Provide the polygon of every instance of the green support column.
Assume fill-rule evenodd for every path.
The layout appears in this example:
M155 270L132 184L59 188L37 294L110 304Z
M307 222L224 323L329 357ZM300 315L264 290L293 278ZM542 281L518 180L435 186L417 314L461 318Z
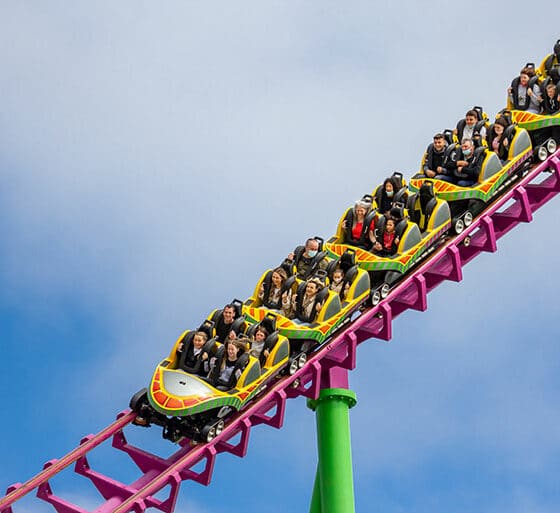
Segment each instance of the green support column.
M310 509L310 513L322 513L321 497L319 468L318 464L317 468L312 497Z
M310 513L355 513L354 499L352 462L350 435L349 414L348 410L356 404L356 394L349 390L341 388L327 388L321 390L317 400L308 400L308 407L316 412L318 447L319 460L311 504Z

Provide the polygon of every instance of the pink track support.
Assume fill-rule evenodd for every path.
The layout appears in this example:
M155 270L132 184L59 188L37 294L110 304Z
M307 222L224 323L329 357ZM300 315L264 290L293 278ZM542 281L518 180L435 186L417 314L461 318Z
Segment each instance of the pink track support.
M347 371L355 368L357 346L369 338L376 338L387 341L392 338L392 320L408 309L427 310L427 294L445 280L462 281L462 266L483 252L496 252L497 240L521 222L531 222L533 213L560 192L560 150L534 168L509 191L499 198L460 235L447 241L427 260L390 292L389 296L376 306L356 316L344 329L310 357L306 365L292 376L279 380L257 401L234 417L219 436L209 443L192 447L186 443L169 458L164 459L129 444L122 429L133 420L135 414L123 412L113 424L98 434L87 436L79 447L60 460L54 460L46 464L45 470L24 484L11 485L4 498L0 500L0 513L13 513L11 504L33 489L38 488L37 495L52 505L58 513L89 513L54 494L48 480L71 463L76 462L74 472L89 478L105 500L93 513L141 513L151 507L170 513L174 511L181 481L190 480L206 485L210 483L216 458L220 453L227 452L243 458L247 452L251 428L260 424L281 428L283 424L286 400L299 396L316 399L323 385L347 388ZM109 436L113 436L113 447L128 454L141 471L141 477L130 485L125 485L90 468L86 454ZM155 495L169 484L171 490L166 500L155 499ZM470 244L465 244L466 237L470 237ZM202 471L193 469L202 464Z

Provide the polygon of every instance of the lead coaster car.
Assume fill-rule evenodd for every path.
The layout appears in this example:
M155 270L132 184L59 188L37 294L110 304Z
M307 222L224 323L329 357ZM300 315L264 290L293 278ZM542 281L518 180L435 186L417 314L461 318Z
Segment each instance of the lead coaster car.
M270 352L262 368L258 359L246 352L238 358L244 365L241 375L230 390L219 390L206 378L186 372L179 367L178 345L192 332L185 331L176 341L168 357L161 361L155 369L149 387L142 389L133 396L130 402L131 409L138 414L134 424L148 427L152 423L163 427L163 437L174 442L187 438L196 442L208 442L223 431L228 417L245 407L252 399L266 388L271 381L283 371L288 372L290 349L288 338L276 332L270 333L268 338L275 337L275 344L270 344ZM216 342L214 350L216 355L226 348L222 345Z

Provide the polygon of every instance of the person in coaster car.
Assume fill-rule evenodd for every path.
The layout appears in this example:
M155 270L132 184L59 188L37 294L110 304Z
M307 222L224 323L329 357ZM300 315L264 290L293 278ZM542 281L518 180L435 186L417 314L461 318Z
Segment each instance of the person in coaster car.
M235 369L238 359L245 351L246 345L246 341L239 339L229 340L226 343L226 350L220 366L219 371L215 384L216 388L223 390L229 389L233 387L241 375L243 370L240 368ZM209 373L212 373L212 367L216 365L216 361L213 357L210 364L211 369Z
M501 161L505 161L507 158L509 142L507 138L504 134L504 130L509 126L508 120L501 115L495 122L488 134L487 139L488 147L494 151L497 154Z
M379 199L379 204L377 205L380 212L384 214L388 214L394 203L393 199L397 190L397 188L392 178L386 178L383 183Z
M262 353L266 359L269 355L269 350L264 348L265 342L268 335L267 331L263 326L259 326L251 338L251 345L250 354L256 358L260 358Z
M444 174L444 169L443 169L445 157L445 150L447 146L447 143L443 134L441 133L436 133L433 138L433 142L428 147L425 154L423 169L424 175L428 178L435 178L437 175Z
M516 110L524 110L531 113L538 114L541 110L540 105L541 91L537 82L534 67L526 66L521 71L519 76L513 80L511 85L508 89L508 95L511 102Z
M286 271L281 267L278 267L273 270L271 277L271 284L266 299L265 296L265 287L264 282L259 289L258 297L264 306L271 309L280 310L283 315L286 315L290 310L292 290L287 290L282 293L283 286L288 278Z
M367 249L366 245L370 246L364 243L364 238L367 242L368 237L363 235L365 229L369 235L369 233L374 225L374 220L371 221L370 226L364 226L366 216L371 209L372 204L364 200L360 200L355 202L352 226L348 226L348 223L346 219L343 221L342 226L346 233L350 235L349 240L347 238L346 243Z
M207 351L203 351L203 348L208 339L208 337L206 333L202 331L197 331L194 335L191 343L187 349L184 360L183 370L190 373L204 376L209 372L208 361L209 356ZM177 350L183 352L184 348L184 344L182 341Z
M542 98L542 114L551 115L559 114L558 113L560 110L560 94L559 87L550 81L545 88L545 93Z
M477 182L478 178L484 158L484 152L475 153L474 144L471 139L464 139L460 149L457 153L457 161L447 163L448 170L452 172L451 176L438 177L440 179L462 187L471 187Z
M391 218L388 218L385 223L385 228L383 232L375 242L373 247L373 251L376 255L385 257L394 255L397 251L400 240L396 235L395 229L396 225L395 220Z
M456 134L458 141L461 142L465 139L472 139L475 143L486 136L486 129L476 110L472 109L466 112L465 118L459 121L456 128L454 130L454 134Z
M290 252L287 257L287 260L295 263L298 278L302 279L306 279L318 269L325 269L328 263L324 260L324 256L317 262L315 257L319 257L320 243L316 238L310 238L306 240L304 251L296 257L295 252Z

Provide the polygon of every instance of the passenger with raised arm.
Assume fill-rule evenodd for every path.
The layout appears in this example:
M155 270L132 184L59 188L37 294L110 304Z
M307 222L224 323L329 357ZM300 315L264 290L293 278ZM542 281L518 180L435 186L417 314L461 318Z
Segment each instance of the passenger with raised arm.
M268 335L267 331L264 327L260 326L255 330L251 340L251 345L250 354L256 358L260 358L261 354L266 358L270 355L268 349L264 349L265 342Z
M366 217L371 210L372 204L364 200L360 200L356 202L353 210L352 225L350 226L346 218L342 223L342 227L345 231L346 235L346 243L366 249L369 247L368 233L373 227L376 221L372 218L371 222L367 222Z
M542 114L551 115L557 115L560 111L560 94L559 87L552 82L549 82L545 88L545 93L542 98Z
M464 139L458 152L457 151L456 161L450 161L447 165L452 172L452 176L446 176L444 180L462 187L471 187L477 182L484 158L484 153L483 148L479 148L479 152L475 152L474 144L471 139Z
M477 143L486 136L486 130L484 120L480 119L477 111L471 108L466 114L464 119L460 120L454 130L454 131L460 144L465 139L470 139Z
M244 335L245 323L234 322L232 325L227 337L228 340L233 340L238 338Z
M294 305L296 306L294 314L300 320L304 322L312 322L323 306L323 302L316 302L318 292L324 288L324 284L317 278L313 278L307 281L304 294L299 302L297 294L294 297Z
M208 339L208 337L206 333L202 331L197 331L194 335L191 343L186 351L182 368L187 372L200 375L205 375L209 372L208 363L209 353L202 350ZM177 350L183 352L184 348L184 344L182 341Z
M377 255L385 257L394 255L397 251L400 240L396 235L395 229L396 225L395 220L391 218L386 218L385 227L382 234L379 234L377 239L374 238L373 252Z
M288 254L287 261L291 261L295 264L297 272L297 277L304 280L310 277L313 273L319 269L326 269L327 263L323 258L327 255L320 251L320 241L316 238L310 238L306 241L303 252L299 254L295 251Z
M224 342L228 337L232 328L232 325L236 317L236 310L234 304L228 304L224 306L221 314L216 322L215 326L215 330L216 338L219 342Z
M272 271L270 286L267 297L265 299L265 287L264 283L260 286L258 296L264 306L271 309L280 310L285 316L289 311L290 309L292 290L283 290L285 284L288 278L286 271L282 267L278 267Z
M560 38L554 45L553 49L553 53L547 56L544 62L544 67L546 74L551 78L553 82L557 84L560 80Z
M535 73L534 67L530 66L526 66L521 70L520 75L513 80L511 85L508 89L508 97L515 110L523 110L532 113L538 114L541 110L540 105L541 93Z
M422 170L424 174L427 178L435 178L436 175L445 174L444 166L445 154L447 143L443 134L441 133L436 133L433 138L433 143L430 144L426 150L424 158L424 164Z

